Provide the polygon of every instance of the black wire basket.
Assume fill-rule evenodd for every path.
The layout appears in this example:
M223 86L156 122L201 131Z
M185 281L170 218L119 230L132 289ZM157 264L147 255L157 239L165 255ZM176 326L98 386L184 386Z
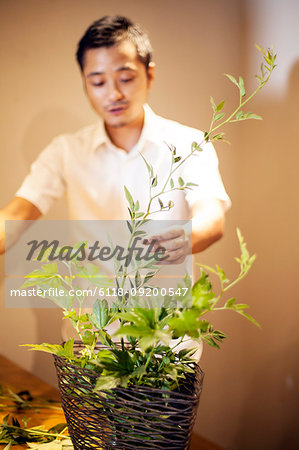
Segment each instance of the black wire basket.
M75 450L108 449L131 449L138 450L167 448L173 450L184 450L189 448L203 381L204 375L198 364L195 368L195 372L191 374L186 374L186 379L182 381L179 390L167 391L150 387L132 386L125 388L116 388L109 391L95 392L93 390L99 375L91 370L81 368L67 362L64 358L54 355L54 359L62 401L62 405L65 415L70 436Z

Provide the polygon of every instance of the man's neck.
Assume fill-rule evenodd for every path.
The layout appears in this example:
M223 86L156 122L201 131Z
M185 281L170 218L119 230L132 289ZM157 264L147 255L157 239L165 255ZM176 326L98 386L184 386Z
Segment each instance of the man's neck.
M114 127L105 125L106 131L112 143L116 146L128 152L136 145L140 137L142 130L144 121L144 117L139 117L138 119L122 126Z

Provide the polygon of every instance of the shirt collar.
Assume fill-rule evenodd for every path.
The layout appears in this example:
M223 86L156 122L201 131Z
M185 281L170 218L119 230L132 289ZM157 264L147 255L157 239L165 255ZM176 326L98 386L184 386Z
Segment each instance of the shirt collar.
M134 147L129 153L131 154L136 152L136 151L140 152L144 146L146 142L159 143L161 142L161 137L158 132L158 120L159 118L146 103L144 106L144 111L145 115L143 128L140 137L138 141ZM105 129L104 121L101 119L96 126L93 141L93 151L97 150L100 146L105 144L109 147L117 148L113 145L108 136Z
M159 118L149 106L150 105L144 104L145 118L144 125L143 129L142 134L145 140L146 141L154 143L161 143L161 134L159 128Z

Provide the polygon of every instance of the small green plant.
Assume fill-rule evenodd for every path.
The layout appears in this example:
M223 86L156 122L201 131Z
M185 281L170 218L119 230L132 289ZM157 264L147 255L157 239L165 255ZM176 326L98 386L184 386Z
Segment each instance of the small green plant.
M82 351L74 353L74 340L70 339L62 345L43 344L30 346L32 350L39 350L55 354L80 367L91 369L99 374L95 390L107 390L122 386L137 385L148 386L169 390L179 388L181 380L194 371L194 357L197 347L175 351L183 341L193 340L199 344L203 341L217 349L226 336L222 331L215 329L208 319L208 313L223 310L229 310L237 312L257 325L256 321L246 312L248 306L237 302L235 298L226 296L232 287L247 274L256 256L250 256L241 233L237 230L241 253L237 261L240 266L240 272L236 279L229 281L223 269L217 266L213 268L201 265L201 277L192 285L190 277L186 275L181 284L168 295L159 295L154 304L149 307L143 305L141 295L142 289L154 289L153 281L160 269L156 253L144 261L139 260L136 254L131 255L130 248L135 237L147 238L145 226L156 212L171 209L174 205L171 199L165 203L164 196L177 190L185 191L193 188L194 184L184 180L176 175L177 169L196 153L201 152L205 143L218 140L224 140L224 133L218 129L230 123L251 119L261 119L255 114L243 111L244 106L259 92L268 81L275 66L276 55L270 50L257 47L263 56L260 75L257 75L258 88L247 97L242 76L238 81L231 75L226 76L239 88L239 104L225 119L224 100L218 104L211 98L213 113L209 131L205 132L202 142L192 144L190 153L184 158L177 154L175 147L169 146L171 162L168 178L161 184L159 178L153 167L144 159L148 171L149 201L146 210L141 212L139 201L134 199L128 189L124 187L127 200L130 218L126 223L130 235L126 251L128 256L123 263L115 259L115 276L112 282L100 274L98 267L92 264L85 266L75 254L70 260L61 262L67 270L66 275L56 262L49 262L49 252L44 253L42 267L29 274L23 287L35 286L42 290L53 288L61 289L66 295L48 297L63 309L64 318L71 321L82 343ZM83 311L85 297L72 294L76 291L75 281L79 277L86 278L105 292L114 289L117 295L116 301L110 306L105 298L95 300L91 313ZM114 335L121 340L116 344L106 328L116 321L120 324ZM218 278L218 288L213 288L210 279L210 272ZM98 341L104 346L100 350L96 349ZM153 208L155 198L158 202L158 209ZM78 243L76 249L81 248L84 243ZM175 345L171 344L172 340L177 340Z

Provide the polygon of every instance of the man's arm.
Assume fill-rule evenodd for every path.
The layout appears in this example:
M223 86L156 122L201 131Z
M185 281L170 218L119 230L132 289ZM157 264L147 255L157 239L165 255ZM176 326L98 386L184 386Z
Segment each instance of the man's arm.
M220 239L224 233L225 215L223 203L222 201L216 198L207 198L199 201L192 207L192 253L197 253L202 251L209 247L213 243Z
M33 204L27 200L23 198L19 197L15 197L12 201L7 204L4 208L0 210L0 254L5 252L5 238L6 240L6 248L9 248L19 237L25 229L29 226L30 222L25 221L36 220L41 216L40 210ZM20 221L15 223L13 228L7 237L5 235L5 220L13 220Z

